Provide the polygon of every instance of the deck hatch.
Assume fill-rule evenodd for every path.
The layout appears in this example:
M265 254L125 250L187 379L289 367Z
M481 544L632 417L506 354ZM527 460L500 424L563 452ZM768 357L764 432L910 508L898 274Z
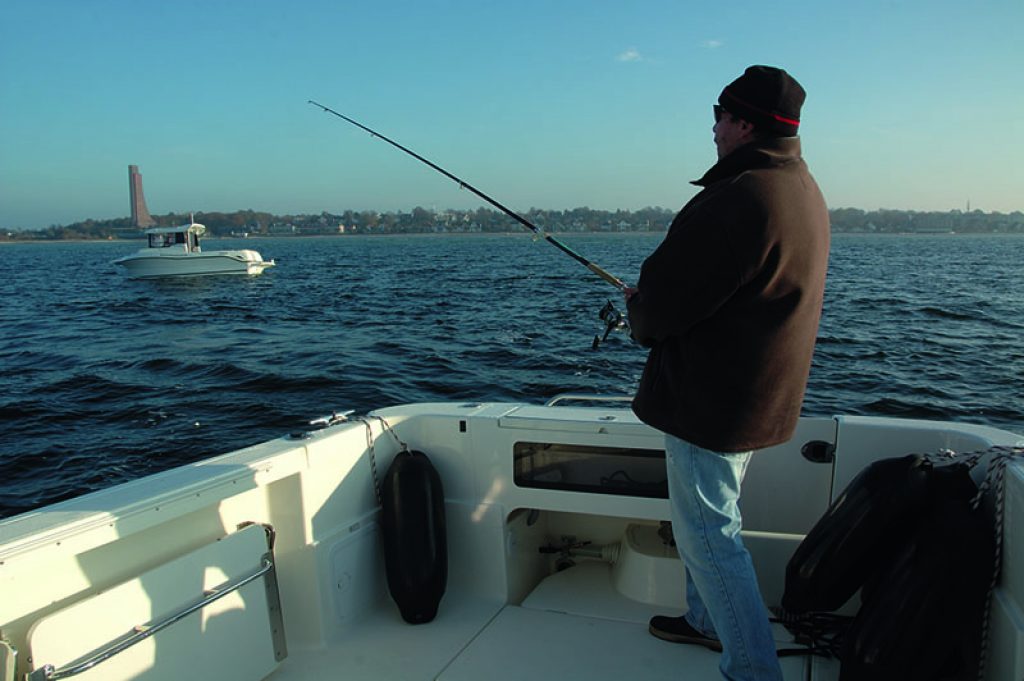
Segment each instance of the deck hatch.
M499 418L498 422L499 428L555 432L582 433L636 437L644 437L663 442L664 435L640 421L631 410L622 408L571 407L567 406L546 407L529 405L523 405Z

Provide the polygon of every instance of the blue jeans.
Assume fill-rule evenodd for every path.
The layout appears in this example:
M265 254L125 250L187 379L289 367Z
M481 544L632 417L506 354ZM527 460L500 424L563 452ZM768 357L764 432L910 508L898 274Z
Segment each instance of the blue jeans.
M771 629L750 556L741 540L741 517L738 505L741 484L752 453L726 454L710 451L666 434L666 460L673 532L679 554L686 566L686 595L689 609L685 616L690 625L704 634L719 639L724 646L719 669L728 681L782 681L782 674Z

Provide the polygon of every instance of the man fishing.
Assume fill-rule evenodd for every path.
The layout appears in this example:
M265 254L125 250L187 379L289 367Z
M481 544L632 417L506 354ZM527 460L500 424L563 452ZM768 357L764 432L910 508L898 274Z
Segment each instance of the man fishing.
M787 441L795 430L809 373L822 304L829 248L829 216L822 194L802 158L798 128L806 91L786 71L769 66L752 66L723 90L714 109L713 133L719 161L694 183L703 189L676 215L663 242L643 263L638 285L624 290L633 336L650 351L632 407L642 421L664 432L673 535L686 569L687 613L682 617L653 617L650 632L662 639L722 650L720 671L730 681L783 679L768 618L749 554L741 540L740 488L752 451Z

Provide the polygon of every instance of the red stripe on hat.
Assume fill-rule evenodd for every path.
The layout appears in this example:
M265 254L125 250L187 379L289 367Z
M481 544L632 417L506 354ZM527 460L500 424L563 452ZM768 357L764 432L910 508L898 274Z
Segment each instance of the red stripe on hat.
M800 120L786 118L782 116L773 113L771 114L774 119L778 121L796 126L800 124Z

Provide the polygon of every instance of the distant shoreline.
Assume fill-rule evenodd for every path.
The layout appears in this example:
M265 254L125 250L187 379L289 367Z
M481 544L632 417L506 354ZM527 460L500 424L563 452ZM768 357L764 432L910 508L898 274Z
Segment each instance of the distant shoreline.
M298 235L284 234L252 235L245 237L220 235L205 237L202 242L210 242L227 240L240 241L275 239L300 240L317 239L376 238L436 238L469 237L473 238L508 237L540 238L539 236L522 230L511 230L506 232L448 232L428 233L418 232L375 234L358 233L354 234L308 234ZM832 236L925 237L971 237L990 236L1023 237L1023 232L977 231L966 232L946 231L896 232L872 231L832 230ZM143 238L49 239L31 239L0 239L0 246L23 244L130 244L144 242ZM554 231L545 233L555 237L580 237L591 236L622 237L664 234L666 230L601 231Z
M439 237L443 238L460 237L509 237L542 238L525 230L510 230L506 232L441 232L433 233L415 232L376 234L359 233L351 234L303 234L299 235L283 234L252 235L245 237L226 235L207 236L202 238L202 243L226 240L240 241L274 239L334 239L357 238L398 238L405 237L424 238ZM127 244L143 242L144 238L53 239L0 239L0 244L93 243ZM545 233L556 237L571 236L585 236L590 235L627 237L633 235L663 234L666 230L601 231L568 231L564 232L554 231Z
M346 211L336 214L277 215L257 211L205 212L195 215L170 213L153 217L155 223L164 227L176 227L198 218L205 225L207 238L241 238L325 236L370 236L460 234L512 234L519 228L508 220L509 214L484 208L473 210L432 210L416 207L410 212ZM889 233L902 234L993 233L1024 234L1024 212L944 211L915 211L886 209L830 208L829 215L832 233ZM678 211L657 207L613 211L579 207L567 210L531 209L519 217L524 228L551 229L553 234L637 232L665 232ZM144 231L125 217L104 220L87 220L35 230L8 228L0 229L0 240L135 240Z

